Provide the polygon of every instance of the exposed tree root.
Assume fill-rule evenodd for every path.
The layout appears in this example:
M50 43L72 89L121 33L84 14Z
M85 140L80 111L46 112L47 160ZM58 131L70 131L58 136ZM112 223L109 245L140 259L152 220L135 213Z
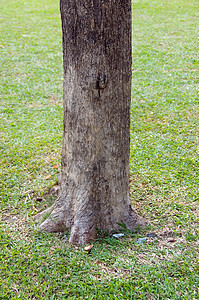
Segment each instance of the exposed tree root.
M51 213L53 209L53 206L49 207L43 211L37 214L33 217L34 219L34 220L38 221L42 219L45 215L47 215Z
M74 244L79 244L83 245L89 243L96 238L97 234L96 228L93 225L89 224L83 224L76 222L72 227L71 229L69 243Z
M143 229L146 228L147 225L149 225L149 223L135 211L132 208L130 204L129 213L127 217L124 222L126 224L127 228L133 231L134 230L139 227L139 228Z
M46 211L47 215L50 211L50 214L41 224L40 223L39 230L49 232L63 232L66 230L65 221L66 218L64 209L56 208L52 210L52 206L51 208L51 213L50 210Z
M37 219L42 217L46 214L50 214L41 224L39 227L39 230L49 232L64 232L67 227L70 231L70 236L69 243L74 244L78 244L83 245L88 243L95 239L97 235L97 232L95 224L95 220L87 218L87 216L84 218L80 217L75 219L71 217L70 213L62 208L56 208L50 207L43 212L37 215ZM144 229L148 225L147 221L136 213L130 206L129 211L125 219L126 220L122 220L128 229L132 231L139 227L139 228ZM120 225L114 227L114 231L118 226L118 230L121 229Z

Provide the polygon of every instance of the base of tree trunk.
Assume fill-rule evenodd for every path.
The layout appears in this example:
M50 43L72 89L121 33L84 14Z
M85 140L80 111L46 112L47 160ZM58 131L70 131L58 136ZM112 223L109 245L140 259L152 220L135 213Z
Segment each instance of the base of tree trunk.
M113 1L93 1L83 0L70 1L60 0L61 8L63 43L63 62L64 72L63 95L63 135L62 158L62 170L59 196L52 207L43 213L48 216L40 226L40 230L51 232L70 231L70 237L69 242L75 244L85 244L96 238L98 230L109 233L116 232L122 227L118 224L124 223L128 229L135 230L138 226L142 228L146 226L146 221L132 209L129 194L129 164L130 130L131 89L132 69L131 24L131 0Z
M62 207L57 207L53 205L35 216L35 219L40 220L47 215L48 217L40 224L39 229L40 231L53 232L63 232L67 230L65 229L70 229L70 234L69 243L74 244L79 244L83 245L89 243L97 237L97 229L104 230L110 234L117 231L122 229L121 224L125 224L126 228L132 231L136 230L138 228L144 229L148 224L146 220L142 217L137 214L130 205L128 212L123 220L114 224L113 228L109 227L105 229L103 225L102 228L97 228L93 219L88 217L88 213L82 220L82 217L78 218L72 218L70 210L68 212Z

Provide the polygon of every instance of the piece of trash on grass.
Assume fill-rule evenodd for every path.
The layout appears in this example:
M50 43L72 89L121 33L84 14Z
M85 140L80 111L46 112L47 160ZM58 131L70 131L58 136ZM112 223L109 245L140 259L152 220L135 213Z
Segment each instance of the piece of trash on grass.
M117 234L113 234L112 237L119 238L124 236L124 234L123 233L119 233Z
M135 242L138 244L142 244L146 242L147 238L140 238Z
M65 234L64 237L63 243L67 243L66 242L68 238L67 234L66 236Z
M148 232L147 237L151 238L156 237L156 234L154 233L149 233Z

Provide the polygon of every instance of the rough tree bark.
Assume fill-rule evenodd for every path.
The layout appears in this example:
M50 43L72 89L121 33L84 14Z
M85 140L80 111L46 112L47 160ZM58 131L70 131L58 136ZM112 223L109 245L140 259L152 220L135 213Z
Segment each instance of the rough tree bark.
M133 211L129 197L129 157L130 123L131 77L131 0L61 0L61 10L63 41L64 89L63 95L64 99L64 113L61 188L59 196L52 208L48 209L50 216L40 225L40 229L50 232L64 231L67 227L70 231L70 242L76 244L85 244L96 237L96 229L111 232L119 229L118 223L124 222L129 229L133 230L137 225L144 226L146 222Z

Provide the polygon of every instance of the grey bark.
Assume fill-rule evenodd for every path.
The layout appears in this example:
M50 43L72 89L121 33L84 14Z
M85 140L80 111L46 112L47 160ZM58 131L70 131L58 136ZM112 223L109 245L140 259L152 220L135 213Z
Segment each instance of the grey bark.
M129 229L133 230L137 225L144 226L145 221L133 211L129 196L129 160L130 126L131 76L131 0L61 0L60 5L62 22L63 46L64 86L63 98L64 110L62 168L60 195L51 209L50 216L40 225L40 229L51 232L64 231L67 227L70 231L70 242L76 244L85 244L95 238L97 229L110 232L119 228L118 223L124 222Z

